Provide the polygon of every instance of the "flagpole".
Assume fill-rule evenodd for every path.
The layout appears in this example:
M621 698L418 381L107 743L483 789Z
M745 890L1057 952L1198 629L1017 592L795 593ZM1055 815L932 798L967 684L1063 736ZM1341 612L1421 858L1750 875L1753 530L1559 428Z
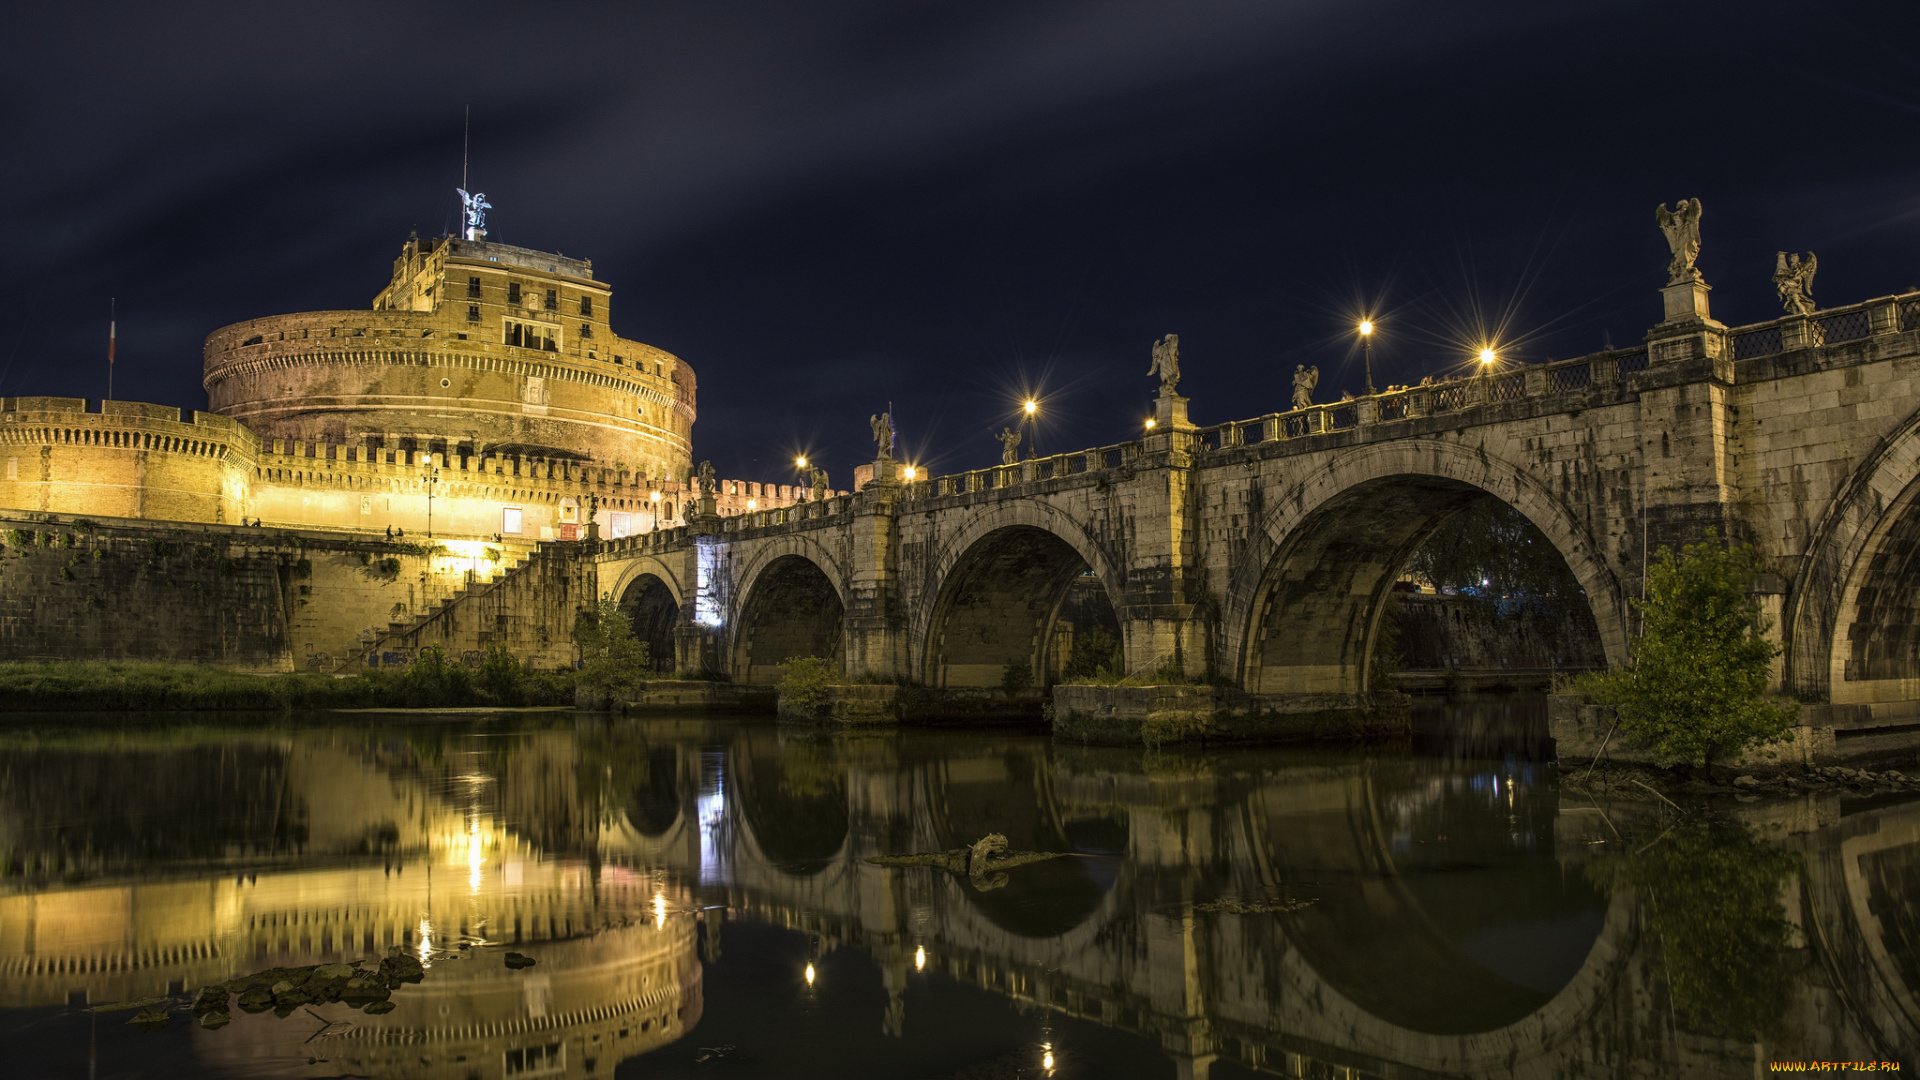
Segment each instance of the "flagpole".
M110 298L110 321L108 359L109 369L108 376L107 399L111 400L117 324L117 298Z

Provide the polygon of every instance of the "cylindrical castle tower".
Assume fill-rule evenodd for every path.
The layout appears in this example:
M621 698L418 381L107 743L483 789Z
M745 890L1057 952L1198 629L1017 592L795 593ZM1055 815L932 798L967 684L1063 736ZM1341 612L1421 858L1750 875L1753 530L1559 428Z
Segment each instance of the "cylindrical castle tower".
M389 285L375 298L371 310L302 313L249 320L214 331L205 342L204 381L212 410L240 421L262 438L380 442L386 449L455 454L519 454L548 459L587 460L646 476L683 478L688 470L696 388L693 369L670 353L616 336L609 327L610 287L593 279L590 261L484 241L413 238L404 244Z

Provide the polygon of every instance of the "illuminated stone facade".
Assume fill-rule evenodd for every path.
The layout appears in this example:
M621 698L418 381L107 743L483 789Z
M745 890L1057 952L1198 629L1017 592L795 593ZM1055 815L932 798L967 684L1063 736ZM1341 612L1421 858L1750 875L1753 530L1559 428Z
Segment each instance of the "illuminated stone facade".
M512 454L601 464L654 477L684 477L691 462L691 431L695 416L695 377L690 365L665 351L617 336L610 326L611 289L592 277L591 262L489 242L410 238L396 259L391 282L373 299L372 310L304 313L249 320L214 331L205 344L205 383L213 411L238 418L263 438L370 444L378 448L450 455Z
M580 539L591 516L605 538L685 524L693 499L691 444L696 385L693 369L678 357L612 332L610 286L593 278L590 261L487 242L415 238L404 243L390 281L367 310L282 315L233 324L208 336L203 362L211 412L137 403L42 397L0 398L0 508L59 514L214 524L261 520L264 525L503 542ZM806 496L797 486L721 480L713 509L722 516L791 505Z

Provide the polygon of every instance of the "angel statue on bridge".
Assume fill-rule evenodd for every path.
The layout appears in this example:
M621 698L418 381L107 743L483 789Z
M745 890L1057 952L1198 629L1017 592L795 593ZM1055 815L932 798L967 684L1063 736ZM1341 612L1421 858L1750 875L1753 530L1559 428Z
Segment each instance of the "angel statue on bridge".
M716 487L714 470L709 461L702 461L697 470L698 490L701 497L712 497L715 493Z
M1817 269L1817 258L1813 252L1806 253L1805 260L1797 253L1778 252L1775 271L1772 278L1784 309L1789 315L1808 315L1817 308L1810 294L1813 280Z
M893 454L895 435L890 412L870 416L870 426L877 445L878 457L884 460L891 460Z
M1005 427L996 437L1002 447L1002 465L1014 465L1018 463L1018 446L1023 435L1009 427Z
M818 502L824 500L828 491L829 478L826 471L816 466L812 468L808 479L810 484L812 501Z
M1292 407L1297 410L1312 406L1312 394L1317 385L1319 374L1317 366L1296 365L1296 370L1293 377Z
M1168 334L1162 339L1154 343L1152 350L1152 360L1148 375L1158 374L1161 381L1161 397L1173 396L1175 387L1179 379L1178 337L1174 334Z
M1671 260L1668 268L1670 285L1700 280L1702 276L1694 265L1701 247L1699 222L1702 215L1702 206L1699 199L1680 200L1675 210L1669 211L1664 203L1656 207L1656 223L1667 239L1671 252Z

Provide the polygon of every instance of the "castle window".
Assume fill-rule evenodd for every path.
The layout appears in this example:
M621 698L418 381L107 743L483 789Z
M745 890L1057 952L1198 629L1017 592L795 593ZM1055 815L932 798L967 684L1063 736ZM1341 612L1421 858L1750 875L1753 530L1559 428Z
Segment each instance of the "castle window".
M591 324L582 323L580 329L580 337L587 339L591 339L593 335Z
M477 298L481 296L481 283L479 277L469 277L467 287L467 296L471 298Z
M616 365L624 365L624 359L618 356L614 356L613 359Z
M505 345L519 347L522 343L522 328L520 324L512 322L506 323Z
M558 310L558 303L557 290L553 289L547 289L545 295L545 310Z
M521 302L521 285L517 283L510 283L508 287L508 303L514 305L519 305Z
M579 312L582 317L589 318L593 316L593 300L591 296L581 296L579 303Z
M467 311L467 321L477 323L480 319L479 305L469 305Z

